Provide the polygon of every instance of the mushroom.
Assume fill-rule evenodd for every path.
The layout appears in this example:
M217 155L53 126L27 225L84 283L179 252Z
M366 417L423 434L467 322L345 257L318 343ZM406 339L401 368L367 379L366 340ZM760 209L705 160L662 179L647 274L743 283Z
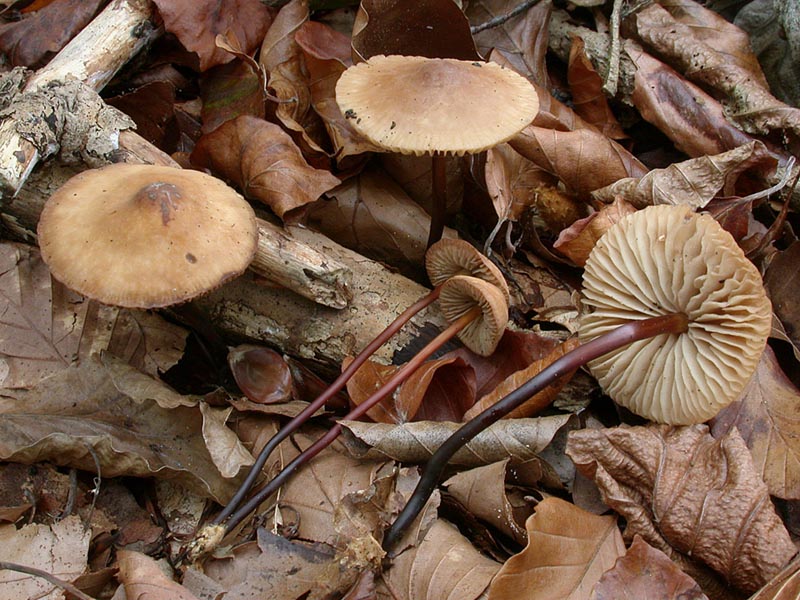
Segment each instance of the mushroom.
M414 372L428 358L456 333L468 347L479 354L488 355L495 349L501 337L508 319L508 307L502 291L492 284L471 276L455 275L441 285L440 300L444 312L452 320L450 325L430 342L367 399L344 416L341 420L356 420L388 395ZM202 530L197 539L218 538L220 533L212 534L216 528L223 527L227 532L236 525L286 482L296 469L307 462L336 439L343 427L338 421L322 436L289 463L273 478L244 504L234 511L228 508ZM274 447L273 440L268 443Z
M362 350L333 383L319 396L272 437L262 449L244 481L234 496L212 522L212 527L221 524L232 515L254 484L269 456L279 444L295 431L340 391L370 356L416 314L439 298L449 280L457 276L470 280L477 279L488 286L484 294L494 299L492 306L485 306L485 313L494 323L493 327L498 337L494 340L473 326L474 337L486 339L473 342L480 345L479 353L491 353L497 345L507 319L508 287L499 269L487 258L466 241L447 238L436 243L427 250L425 263L429 278L434 287L432 291L403 312L380 334ZM444 314L449 321L454 321L461 316L456 298L473 294L473 298L480 295L471 280L472 292L464 291L466 284L458 281L448 287L441 301ZM438 346L426 354L420 353L414 366L392 386L387 388L384 393L363 411L367 411L407 378ZM468 338L465 344L473 344L472 338Z
M451 457L472 438L565 374L588 363L604 388L616 401L645 416L677 425L706 421L738 396L755 370L771 328L771 307L757 271L733 240L712 217L696 214L687 206L660 205L637 211L611 227L600 239L588 259L584 276L586 303L592 310L582 318L580 330L581 346L559 358L535 376L461 427L437 449L428 463L408 503L384 536L383 549L391 550L422 509Z
M184 302L219 286L243 272L254 257L257 244L257 231L254 211L241 196L221 181L199 172L151 165L116 164L86 171L71 178L49 198L41 214L37 231L43 259L56 279L87 297L108 304L132 308L156 308Z
M355 129L372 143L391 152L419 155L432 154L432 172L433 210L428 242L429 247L441 238L445 220L446 154L462 155L481 152L508 140L530 123L537 113L539 104L536 91L525 78L513 71L497 64L463 60L391 55L378 55L345 70L336 85L336 99L341 111Z

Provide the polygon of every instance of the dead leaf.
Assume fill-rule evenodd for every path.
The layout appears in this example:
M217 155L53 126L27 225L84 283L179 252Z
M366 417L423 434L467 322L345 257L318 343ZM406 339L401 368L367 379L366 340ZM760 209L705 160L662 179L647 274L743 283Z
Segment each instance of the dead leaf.
M199 140L191 156L192 162L199 166L206 167L237 185L246 197L259 200L269 206L279 217L283 217L288 211L315 201L325 192L339 184L339 180L328 172L310 167L290 136L277 125L249 116L242 116L225 123Z
M598 129L601 133L614 140L620 140L628 137L617 120L610 106L603 90L603 81L585 52L585 43L580 37L574 37L570 52L567 76L575 111L585 120Z
M524 545L528 539L524 524L534 508L530 502L526 502L522 494L509 493L506 487L507 472L509 468L509 459L492 464L467 470L457 474L444 482L447 492L473 515L500 531L519 544ZM532 465L528 464L525 469L530 469Z
M409 4L392 0L364 0L360 5L353 28L352 43L353 53L362 61L376 55L393 55L422 56L430 58L453 58L465 60L481 60L473 42L468 21L458 6L450 0L418 0Z
M3 560L43 570L63 580L71 582L87 569L87 558L91 536L91 530L85 528L80 518L76 516L70 516L49 526L36 524L25 525L18 529L12 524L0 525L0 544L2 548ZM0 570L0 597L4 600L14 600L28 598L55 600L65 597L63 591L41 578L6 570Z
M555 361L579 346L578 338L569 338L543 358L535 361L525 368L514 373L504 380L493 390L482 398L464 414L463 421L468 421L487 409L531 379ZM575 372L573 371L565 374L529 399L502 418L511 419L531 417L536 415L550 405Z
M662 552L650 546L637 535L625 555L619 558L613 568L605 572L591 593L590 600L615 600L625 596L642 600L650 598L662 600L708 600L699 586Z
M259 74L246 61L234 60L228 63L214 67L202 74L200 81L200 97L202 101L201 115L202 119L202 133L206 134L210 133L226 122L244 115L263 119L266 115L264 85Z
M118 577L124 587L127 600L197 600L196 596L172 579L166 576L157 562L145 554L129 550L119 550L117 554L119 571Z
M212 460L222 476L226 478L234 478L243 466L248 466L254 464L254 458L243 446L234 432L226 427L226 422L234 408L216 409L211 407L205 403L200 403L199 407L203 418L203 438Z
M353 421L341 421L350 438L348 445L349 452L360 459L379 460L391 459L405 463L424 463L443 442L459 428L462 424L445 422L419 422L400 425L372 424ZM523 461L535 458L550 442L558 431L569 419L569 415L557 415L532 419L503 420L494 424L477 436L463 448L449 461L451 465L476 466L493 463L510 457Z
M773 350L767 345L755 373L738 400L724 409L712 420L711 431L715 438L721 438L734 428L739 432L750 450L756 470L767 485L771 495L786 499L800 500L800 391L788 379L778 364Z
M744 130L753 134L766 134L775 129L787 133L800 134L800 109L785 104L776 99L769 91L758 63L750 57L745 67L742 61L731 60L730 53L719 51L716 43L722 32L716 32L713 41L694 34L700 28L692 28L674 19L667 10L655 3L636 13L632 20L639 39L659 53L668 57L688 77L726 97L726 114ZM749 42L743 39L743 49L749 49Z
M749 599L751 600L793 600L800 596L800 558L796 558L790 563L768 583L760 590Z
M58 52L79 32L91 21L103 3L103 0L61 0L49 4L20 20L0 24L0 50L8 59L12 67L23 66L33 69L43 66L52 56Z
M442 520L437 520L432 525L419 546L403 552L393 560L391 567L382 573L379 580L378 598L395 598L421 600L472 600L479 597L487 587L501 565L481 555L455 527Z
M485 56L494 50L499 51L516 71L538 85L547 86L548 80L545 58L547 47L549 18L552 7L551 2L540 2L514 17L506 20L498 26L485 29L474 35L479 51ZM496 17L509 14L519 4L514 0L483 0L469 3L466 12L472 26L479 26Z
M426 361L404 382L396 393L391 394L366 413L374 421L382 423L403 423L411 421L460 421L465 411L474 403L476 386L475 372L464 360L453 356ZM402 367L379 364L368 360L347 383L347 389L353 404L360 405L389 380ZM344 369L353 361L349 359L342 364Z
M253 600L268 598L275 600L295 600L300 597L309 600L322 600L333 597L347 589L354 579L353 573L342 570L332 548L321 544L310 544L299 541L291 541L260 528L257 532L257 542L250 542L232 549L232 558L208 560L204 566L205 575L215 583L217 588L212 597L217 597L221 594L230 599Z
M582 473L594 479L601 491L604 502L627 519L626 536L639 534L650 544L677 560L683 554L708 564L735 586L751 593L763 585L789 561L796 551L769 498L768 490L758 475L743 440L734 429L722 438L716 440L710 436L705 425L682 427L653 425L646 427L620 427L608 429L574 431L570 433L566 451Z
M152 476L177 479L197 493L223 502L235 492L236 482L222 476L206 446L203 434L204 422L199 408L183 406L165 409L152 400L149 387L137 383L140 374L125 366L133 375L131 379L121 376L95 356L77 366L63 370L28 390L4 390L0 400L0 459L31 464L43 460L96 473L95 458L99 461L103 478L123 475L146 477ZM221 438L232 435L230 431L212 423L205 423L207 436ZM165 386L152 378L152 387Z
M563 182L567 189L579 198L587 196L590 192L624 177L642 177L647 171L646 167L630 153L617 143L592 129L581 129L573 131L559 131L530 125L509 141L510 145L523 156L546 171L556 176Z
M258 346L247 344L242 344L230 350L228 354L228 363L235 380L240 389L248 399L255 403L262 404L285 403L292 398L292 375L288 364L280 354L273 350L264 346Z
M201 1L189 0L154 0L165 26L166 30L175 35L186 48L199 56L201 72L211 67L229 62L235 57L215 44L215 39L218 34L237 39L241 47L248 53L253 52L261 42L272 20L272 14L266 6L257 0L209 0Z
M563 230L553 245L554 249L568 257L578 266L584 266L590 254L596 243L608 229L628 215L637 211L633 206L619 196L614 199L612 203L604 206L598 211L593 213L587 217L574 222L571 226Z
M800 262L800 242L795 241L785 250L777 253L773 258L768 267L764 279L775 313L780 320L787 334L795 346L800 346L800 278L797 267Z
M581 600L588 597L594 585L626 550L614 517L593 515L555 497L548 497L538 504L535 512L527 521L528 544L522 552L510 558L498 573L489 590L489 600L500 600L508 598L541 597L557 598L567 600Z
M774 155L759 140L713 156L704 156L673 164L663 169L654 169L639 179L625 178L593 192L592 197L598 201L609 202L617 197L621 197L639 209L654 204L687 204L696 209L704 208L718 194L733 196L736 192L736 182L742 173L753 168L764 173L774 172L777 165Z
M392 265L406 273L418 273L424 257L431 217L411 199L384 171L368 166L359 176L347 180L342 185L327 193L325 198L309 206L305 214L305 219L308 226L326 235L340 244L372 259ZM444 237L451 237L457 234L448 229Z
M27 388L81 360L86 360L91 354L105 350L136 367L154 375L171 367L179 360L183 352L186 331L152 313L107 306L84 298L51 278L49 271L35 248L8 242L0 244L0 310L3 316L0 322L0 386L7 388Z

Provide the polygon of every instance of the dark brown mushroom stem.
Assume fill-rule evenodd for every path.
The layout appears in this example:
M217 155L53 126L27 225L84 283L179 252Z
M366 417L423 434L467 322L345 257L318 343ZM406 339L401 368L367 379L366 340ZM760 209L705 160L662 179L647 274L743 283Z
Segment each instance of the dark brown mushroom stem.
M268 458L278 445L299 428L337 393L342 390L358 369L385 343L396 333L415 315L438 299L442 286L438 285L429 293L409 307L401 314L361 351L341 374L312 402L300 413L293 418L272 437L262 449L243 483L222 511L213 519L212 524L220 524L234 512L253 486Z
M392 556L391 551L420 512L438 483L447 464L457 451L478 434L565 374L570 372L605 354L637 341L667 333L674 334L685 333L688 329L688 317L680 312L627 323L582 345L558 359L534 377L465 424L446 440L436 451L426 465L422 475L409 501L384 536L383 547Z
M427 249L442 238L444 230L446 215L446 167L447 161L446 154L439 152L434 152L432 156L432 205L431 220L427 245Z
M344 416L342 420L353 420L358 419L387 396L411 375L426 360L444 344L483 313L480 307L476 305L452 323L421 350L366 400ZM341 424L336 422L331 429L284 467L282 471L250 498L246 503L236 510L223 525L228 532L245 518L289 479L296 469L306 463L334 441L342 430ZM213 524L221 525L223 520L218 516Z

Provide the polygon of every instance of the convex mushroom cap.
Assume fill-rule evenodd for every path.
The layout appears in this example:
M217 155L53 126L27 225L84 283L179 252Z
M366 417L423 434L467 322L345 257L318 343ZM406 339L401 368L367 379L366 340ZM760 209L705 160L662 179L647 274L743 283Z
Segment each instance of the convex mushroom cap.
M425 266L430 281L433 286L439 286L452 277L458 275L466 275L479 278L498 287L503 294L507 303L509 302L510 292L504 277L495 264L468 242L455 238L444 238L430 247L425 256Z
M536 91L526 79L512 70L497 64L450 59L377 55L348 69L341 76L336 87L336 99L342 112L356 130L370 141L392 152L420 155L438 152L460 155L480 152L508 140L530 123L537 113L539 104Z
M72 178L50 197L40 217L38 235L43 259L57 280L86 296L104 303L126 307L151 308L185 302L218 286L242 273L253 259L257 243L257 228L253 209L237 192L216 178L196 171L148 165L117 164L84 172Z
M610 228L597 243L587 262L584 277L585 304L592 309L581 319L580 336L582 341L593 339L627 322L672 313L684 313L688 318L688 332L679 334L665 334L631 344L591 362L590 369L607 393L617 402L637 414L654 421L677 425L705 422L738 397L755 370L771 328L771 307L758 272L730 235L711 216L695 214L688 206L661 205L646 208L630 215Z
M450 278L443 284L439 301L442 312L448 321L452 323L477 306L481 311L480 315L463 328L457 335L465 345L474 352L482 356L489 356L494 352L504 332L508 319L508 306L501 290L492 284L475 277L463 275L457 275Z

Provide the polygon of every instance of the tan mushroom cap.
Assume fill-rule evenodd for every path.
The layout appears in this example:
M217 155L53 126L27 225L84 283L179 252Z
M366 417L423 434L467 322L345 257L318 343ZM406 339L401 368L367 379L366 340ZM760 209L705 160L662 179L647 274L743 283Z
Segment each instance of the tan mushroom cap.
M474 352L482 356L488 356L494 352L504 332L508 319L508 306L501 291L495 285L474 277L462 275L457 275L450 278L443 284L439 300L440 307L447 320L452 323L476 306L480 307L481 315L470 323L459 332L458 336L464 344Z
M536 91L526 79L512 70L493 63L419 57L378 55L347 69L341 76L336 87L336 99L342 112L354 128L368 140L393 152L419 155L438 152L460 155L481 152L509 139L529 124L537 114L539 103Z
M705 422L738 397L755 370L771 328L771 307L758 272L730 235L710 216L696 214L687 206L660 205L637 211L610 228L598 242L587 262L584 277L585 303L593 310L581 319L580 340L590 340L627 322L677 312L688 316L688 332L681 334L666 334L634 343L591 362L589 367L606 392L617 402L637 414L654 421L677 425Z
M256 250L257 232L254 211L243 198L220 180L196 171L148 165L117 164L84 172L72 178L51 196L41 214L38 233L42 256L55 278L81 294L104 303L126 307L153 308L184 302L216 287L242 273L250 263Z
M425 265L428 276L433 286L439 286L452 277L458 275L465 275L476 277L494 285L500 289L508 304L510 295L508 286L502 274L495 264L468 242L454 238L443 238L430 247L425 256Z

